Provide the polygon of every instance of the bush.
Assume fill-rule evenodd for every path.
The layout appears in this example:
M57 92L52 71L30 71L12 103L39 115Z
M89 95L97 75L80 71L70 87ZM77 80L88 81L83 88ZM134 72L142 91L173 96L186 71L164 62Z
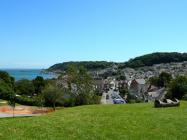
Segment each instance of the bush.
M132 103L136 103L136 100L132 99L130 101L129 99L127 103L134 104Z
M18 103L23 105L36 106L38 105L37 98L36 97L34 98L35 97L31 98L24 96L17 96L15 100L17 104Z
M10 85L4 82L0 82L0 98L5 100L9 100L10 94L11 96L14 92L14 91Z
M183 96L183 100L187 100L187 93Z
M52 106L55 111L57 105L61 105L63 104L63 100L64 90L63 88L56 85L56 84L52 84L48 86L44 89L42 94L44 95L45 103L47 105Z
M17 93L17 94L22 95L26 95L31 96L35 93L35 89L33 83L31 81L27 80L23 79L25 80L21 80L17 82L16 82L15 86Z
M172 80L172 81L169 86L169 90L167 96L167 97L181 99L185 96L186 96L187 92L187 77L183 76L178 76L176 79Z
M46 84L46 81L42 78L44 77L37 76L32 82L34 86L35 92L35 94L39 94L43 92L41 91L45 88Z
M69 98L64 98L63 100L63 104L61 104L65 107L71 107L75 106L75 98L71 97L67 97Z

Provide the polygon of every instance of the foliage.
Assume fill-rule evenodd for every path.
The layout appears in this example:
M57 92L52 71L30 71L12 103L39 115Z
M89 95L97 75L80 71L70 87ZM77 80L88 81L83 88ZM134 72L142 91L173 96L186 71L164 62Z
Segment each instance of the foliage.
M15 92L13 92L8 96L10 96L8 102L8 106L9 104L12 108L13 112L13 118L14 116L14 112L16 104L16 96Z
M126 76L124 75L119 75L117 78L118 81L122 80L126 80Z
M55 84L51 85L49 85L44 89L43 93L45 100L45 101L47 104L52 106L54 110L56 110L56 106L57 102L59 104L63 104L62 99L64 93L64 89L63 88L58 86Z
M160 83L159 85L160 81L159 77L153 76L155 77L151 77L149 80L149 83L152 85L159 87L160 87Z
M151 66L155 64L167 63L176 62L180 62L187 61L187 53L179 53L175 52L169 53L163 53L157 52L155 53L149 54L137 57L133 59L131 59L127 62L121 63L110 62L102 61L91 61L73 62L68 62L56 64L52 66L47 70L50 71L54 71L59 72L66 71L70 65L73 65L79 68L81 67L85 67L88 71L99 70L105 69L107 68L111 68L114 64L118 66L119 69L122 69L128 67L135 68L147 66ZM116 75L116 73L113 74Z
M79 67L79 68L73 65L70 65L67 71L68 83L70 92L75 96L75 105L82 105L98 103L98 99L95 91L94 90L93 83L94 83L92 78L85 68L83 67Z
M171 74L164 72L162 72L159 76L159 86L162 87L166 87L172 79L172 78Z
M14 78L10 76L9 75L7 72L0 71L0 98L3 99L8 100L8 104L13 108L13 118L14 116L15 101L16 95L14 89Z
M87 69L88 70L96 70L103 69L107 68L112 67L113 63L114 64L113 62L99 61L84 61L80 62L66 62L58 64L56 64L52 66L47 70L52 71L65 71L70 68L68 67L72 65L73 65L78 68L83 67Z
M4 71L0 71L0 81L3 81L4 82L13 88L14 86L14 81L15 81L13 77L11 77L8 73Z
M61 106L67 107L71 107L75 106L75 97L70 94L68 94L69 96L68 97L64 96L63 97L62 101L60 102L62 102Z
M38 98L36 97L29 98L29 97L23 95L21 96L17 96L15 100L17 104L18 103L23 105L34 106L40 106L40 104L38 104Z
M103 92L98 89L97 89L94 91L96 96L102 96Z
M6 83L1 81L0 84L0 98L6 100L8 100L11 94L15 93L14 92L13 88L8 84Z
M163 72L158 76L160 77L151 77L149 80L150 84L158 87L165 87L169 84L172 79L172 77L169 73Z
M119 88L120 96L122 97L126 97L124 96L128 95L128 89L126 88Z
M128 67L135 68L147 66L151 66L155 64L167 63L176 62L180 62L187 61L187 53L179 53L175 52L169 53L160 53L159 52L155 53L149 54L134 58L135 59L131 59L127 62L122 64L120 64L120 68Z
M17 94L22 95L33 96L35 92L34 84L32 83L33 82L25 79L22 80L18 81L15 83L15 86Z
M139 99L135 96L127 92L126 94L127 96L126 102L131 104L134 103L143 103L145 101L141 99Z
M185 94L182 99L185 100L187 100L187 94Z
M44 81L43 77L38 76L32 81L34 86L35 92L37 94L41 93L44 88L46 84L45 79Z
M187 77L183 76L178 76L176 79L172 80L172 81L169 86L169 90L167 96L167 97L181 99L187 94Z

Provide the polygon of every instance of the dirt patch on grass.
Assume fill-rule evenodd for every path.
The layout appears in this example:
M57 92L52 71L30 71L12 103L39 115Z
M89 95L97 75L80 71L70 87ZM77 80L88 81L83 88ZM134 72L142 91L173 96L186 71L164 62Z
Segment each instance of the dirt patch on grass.
M15 114L40 114L53 112L53 109L47 108L42 108L30 106L17 106L14 111ZM8 106L3 106L1 107L0 108L0 112L3 113L12 113L13 109L12 111L12 107Z

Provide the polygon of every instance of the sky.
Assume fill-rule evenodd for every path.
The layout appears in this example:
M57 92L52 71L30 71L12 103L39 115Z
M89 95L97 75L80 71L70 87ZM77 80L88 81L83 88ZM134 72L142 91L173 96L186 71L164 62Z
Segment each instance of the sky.
M71 61L94 61L99 60L122 62L126 61L137 56L154 52L187 52L187 0L0 0L0 68L46 68L56 63Z

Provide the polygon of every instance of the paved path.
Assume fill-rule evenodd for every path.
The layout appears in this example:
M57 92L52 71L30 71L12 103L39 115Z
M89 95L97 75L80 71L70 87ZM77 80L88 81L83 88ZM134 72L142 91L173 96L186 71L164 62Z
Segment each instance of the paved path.
M106 101L106 97L107 93L104 92L101 99L101 104L107 104Z
M107 104L114 104L112 97L112 95L114 91L113 90L109 90L107 94L109 97L110 98L106 100Z
M119 91L115 91L111 89L106 93L104 92L101 99L101 104L114 104L114 102L112 98L112 95L116 97L117 97L125 102L123 98L119 95ZM109 97L110 98L106 99L107 95Z
M101 100L101 104L115 104L113 102L113 98L112 100L111 96L113 92L113 90L109 90L106 94L106 92L103 93ZM107 95L109 98L110 99L106 99Z
M40 116L42 114L15 114L14 116L17 117L29 117ZM8 118L12 117L13 115L12 114L4 113L0 113L0 118Z

